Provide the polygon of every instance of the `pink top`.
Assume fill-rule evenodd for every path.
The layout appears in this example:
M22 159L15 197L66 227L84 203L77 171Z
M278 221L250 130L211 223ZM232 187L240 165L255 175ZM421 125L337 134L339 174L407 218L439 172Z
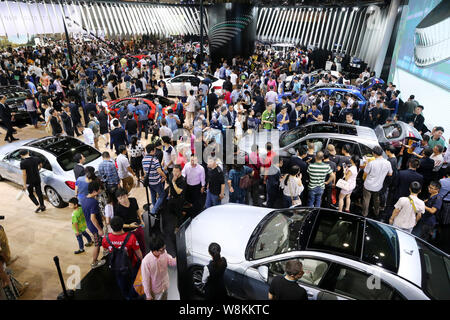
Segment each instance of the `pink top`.
M142 281L144 289L147 299L152 299L152 294L158 294L168 289L169 283L168 266L176 266L176 259L174 258L165 251L158 258L154 256L152 252L147 254L142 261L141 268Z

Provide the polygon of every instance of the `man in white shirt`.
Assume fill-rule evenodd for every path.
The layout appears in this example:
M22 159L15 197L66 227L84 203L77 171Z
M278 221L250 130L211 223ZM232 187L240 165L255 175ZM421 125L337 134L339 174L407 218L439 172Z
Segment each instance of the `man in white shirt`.
M165 78L170 78L171 68L169 64L166 64L163 69L164 70L164 74Z
M235 72L234 70L233 70L230 75L230 80L234 87L237 83L237 80L238 76Z
M85 143L93 147L95 146L94 138L94 134L92 129L84 127L80 122L77 126L79 132L83 135Z
M122 182L123 188L129 193L133 187L134 185L134 181L133 176L135 176L134 172L131 168L130 164L126 155L127 151L126 147L125 145L121 145L120 147L119 145L119 154L116 160L117 165L118 169L118 175Z
M266 105L267 104L277 104L277 101L278 95L275 91L275 88L272 86L269 87L270 91L267 92L265 98Z
M410 233L414 227L421 218L423 213L425 213L425 202L421 200L417 197L421 190L421 183L415 181L410 184L410 196L406 197L401 197L397 202L394 207L395 208L389 221L389 223L401 229Z
M364 170L364 174L363 203L363 216L367 217L371 198L374 197L374 212L375 216L379 217L380 201L379 192L381 191L386 176L392 176L393 171L390 162L382 157L383 151L381 147L377 146L373 148L373 152L375 156L375 160L370 161L366 166Z
M161 119L161 126L159 130L159 135L161 138L165 136L168 136L172 141L173 135L172 131L171 129L167 127L167 122L165 118Z

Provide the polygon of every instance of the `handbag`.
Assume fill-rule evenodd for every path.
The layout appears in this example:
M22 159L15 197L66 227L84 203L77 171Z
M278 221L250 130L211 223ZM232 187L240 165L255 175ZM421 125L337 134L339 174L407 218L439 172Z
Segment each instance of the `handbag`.
M336 182L336 187L337 187L345 191L349 191L351 189L350 187L350 183L347 181L343 179L339 179L337 183Z
M145 293L143 285L141 270L141 268L139 268L139 269L134 282L133 285L133 287L136 292L139 296L145 295Z
M248 189L251 185L251 180L249 175L247 174L246 174L240 178L239 184L239 188L244 189Z

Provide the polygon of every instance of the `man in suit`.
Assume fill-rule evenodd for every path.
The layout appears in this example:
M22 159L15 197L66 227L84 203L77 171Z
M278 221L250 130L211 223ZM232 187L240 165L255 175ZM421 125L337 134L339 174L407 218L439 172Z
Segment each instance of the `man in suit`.
M75 132L76 135L78 136L82 135L78 132L77 127L78 123L81 123L81 115L79 111L79 106L76 101L75 98L72 98L71 101L68 106L69 106L70 114L72 119Z
M112 150L113 145L118 156L120 154L119 150L119 146L122 145L128 145L128 142L125 130L121 127L119 122L117 119L113 119L113 124L115 127L110 133L110 145Z
M73 120L70 113L70 108L68 104L64 104L63 111L60 117L63 124L64 129L65 133L69 136L74 137L74 125Z
M297 105L296 103L295 109L291 111L288 118L292 120L289 123L289 129L292 129L300 125L304 116L304 114L302 110L302 106L299 102Z
M11 113L9 108L7 104L6 103L6 96L1 94L0 99L0 118L5 126L6 126L7 131L6 136L4 140L10 142L16 141L20 139L18 139L13 137L13 133L14 129L13 129L11 120L15 113Z
M74 160L76 163L73 169L74 170L75 180L79 178L77 177L83 176L85 173L85 167L83 166L85 162L85 157L80 153L76 153L74 156Z

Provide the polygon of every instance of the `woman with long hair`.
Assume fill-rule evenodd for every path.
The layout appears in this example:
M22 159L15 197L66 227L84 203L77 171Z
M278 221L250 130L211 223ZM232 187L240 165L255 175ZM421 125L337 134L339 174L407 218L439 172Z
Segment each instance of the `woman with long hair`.
M353 155L350 160L351 166L347 168L344 162L344 175L343 179L349 183L349 189L347 190L341 189L339 196L339 211L342 211L344 204L344 198L346 202L345 212L350 212L351 195L356 186L356 182L360 161L360 157L357 155Z
M283 192L285 207L289 208L293 205L300 205L301 203L300 196L304 189L302 182L300 170L299 166L294 165L289 169L289 173L284 176L282 182L280 186L283 190Z
M223 300L227 298L227 291L225 285L224 278L224 274L226 270L227 266L227 262L225 258L221 256L221 248L219 244L215 243L211 243L208 248L208 251L212 258L208 265L204 267L202 281L205 285L205 296L207 300Z
M135 173L138 180L139 181L140 176L144 177L143 167L142 166L142 162L144 155L144 150L143 146L139 143L138 142L138 137L136 136L132 136L131 141L129 152L130 156L130 165L132 169Z

